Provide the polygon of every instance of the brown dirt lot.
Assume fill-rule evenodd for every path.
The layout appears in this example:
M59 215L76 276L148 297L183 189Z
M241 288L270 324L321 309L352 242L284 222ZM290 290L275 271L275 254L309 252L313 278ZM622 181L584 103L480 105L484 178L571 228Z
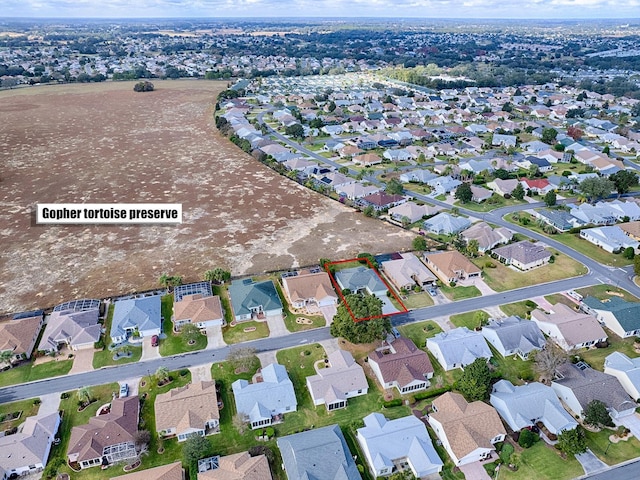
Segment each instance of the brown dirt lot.
M0 313L35 307L47 307L72 298L101 297L153 288L162 272L182 275L185 281L198 281L206 270L220 265L239 275L312 264L322 257L334 259L349 258L362 251L377 253L409 248L413 235L376 220L370 219L290 181L253 160L215 132L212 115L216 95L225 84L201 81L156 81L156 92L134 93L130 82L24 88L0 92L0 267ZM183 203L183 225L176 226L35 226L32 213L35 203L67 203L157 202Z

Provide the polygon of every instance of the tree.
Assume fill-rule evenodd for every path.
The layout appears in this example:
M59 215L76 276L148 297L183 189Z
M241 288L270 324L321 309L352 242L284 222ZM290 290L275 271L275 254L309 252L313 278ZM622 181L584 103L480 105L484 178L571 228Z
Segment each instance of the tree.
M197 465L198 460L207 457L210 451L210 446L209 442L205 437L198 435L192 435L182 444L183 462L191 467Z
M579 184L579 190L586 196L589 201L596 201L609 196L615 187L614 182L606 178L596 177L588 177Z
M551 380L555 377L558 367L567 361L567 357L566 353L556 346L548 342L544 350L535 352L534 357L534 369L545 379Z
M187 344L191 345L196 342L198 338L202 335L199 328L195 324L189 323L181 327L181 335L184 339Z
M148 81L141 81L137 83L134 86L133 90L136 92L147 92L152 91L154 90L154 86L152 82Z
M394 178L388 181L385 188L385 192L391 195L400 195L403 193L404 189L403 185L398 179Z
M621 170L609 176L609 178L614 184L616 190L619 195L621 195L629 192L630 188L638 185L638 175L630 170Z
M360 252L356 258L360 261L358 262L366 265L367 264L376 269L378 268L378 264L375 258L372 254L365 252Z
M557 448L566 455L574 455L584 453L587 449L584 433L581 427L577 426L575 429L567 430L563 430L558 436Z
M614 426L613 422L605 404L601 400L594 399L588 404L584 410L584 422L589 425L596 427L600 427L606 426L610 427Z
M382 301L376 297L371 295L349 294L345 296L344 302L339 305L330 330L332 336L337 337L342 337L352 343L369 343L386 338L387 333L391 330L390 320L386 317L367 320L360 320L382 315Z
M137 451L139 452L145 450L148 446L151 440L151 435L149 431L145 430L138 430L134 435L134 443Z
M413 250L418 251L425 251L427 248L427 243L426 239L422 236L418 236L414 238L412 242L412 246Z
M92 401L90 389L87 387L81 387L77 392L77 397L81 404L84 405L88 404Z
M576 141L580 140L584 134L584 132L579 128L574 126L570 126L567 130L567 135Z
M338 172L344 175L348 174L349 170L348 167L344 166L341 166L338 170Z
M487 322L489 318L489 314L486 312L482 310L478 310L474 315L474 323L478 325L478 327L480 327L484 326Z
M512 197L516 199L521 201L524 199L525 193L524 187L523 187L521 183L518 183L511 193Z
M463 373L457 383L457 388L464 396L469 401L484 400L488 397L491 381L491 373L487 364L487 360L483 358L477 358L474 362L464 367Z
M409 217L405 216L404 215L401 219L401 223L403 227L403 228L407 228L411 223L411 219Z
M459 200L463 203L469 203L472 199L473 195L470 184L466 183L462 183L456 190L454 197Z
M558 133L555 129L551 128L544 128L542 132L542 136L541 138L542 142L546 143L550 145L557 143L555 141Z
M205 282L206 281L218 283L218 284L228 282L231 278L231 273L221 268L216 268L212 270L207 270L204 275Z
M604 147L602 151L603 154L608 155L610 154L610 148L608 145Z
M538 435L529 430L525 428L525 429L521 430L518 440L518 444L523 448L529 448L535 443L539 440Z
M631 247L627 247L623 252L623 257L630 260L634 259L635 255L635 253L634 248L630 246Z
M555 191L551 190L545 194L544 199L545 204L549 207L556 205L557 200L557 196Z
M478 240L474 239L470 239L467 243L465 250L467 255L471 257L475 257L478 255L479 251L479 244Z
M372 205L367 205L363 210L363 214L368 217L372 217L375 216L376 211Z
M154 373L157 382L160 383L166 382L169 378L169 372L167 368L162 366L156 370L155 375Z
M304 138L304 127L300 124L297 123L286 127L285 132L286 134L295 138Z
M255 359L256 350L252 348L248 347L239 347L231 350L227 356L227 360L236 371L241 372L247 372L251 367Z
M14 356L14 354L12 350L5 350L1 352L0 353L0 361L4 364L11 366L12 364L12 360Z

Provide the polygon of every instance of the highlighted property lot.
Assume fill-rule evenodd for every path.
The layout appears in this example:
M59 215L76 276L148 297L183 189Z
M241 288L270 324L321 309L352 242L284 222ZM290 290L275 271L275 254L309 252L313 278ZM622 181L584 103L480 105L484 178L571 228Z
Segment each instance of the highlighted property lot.
M330 277L334 287L348 311L354 322L358 322L387 317L402 313L407 313L407 309L394 290L373 266L368 258L357 258L326 263L324 267ZM383 313L380 315L357 318L342 292L347 289L353 293L359 293L372 295L380 299L383 303ZM344 268L332 273L332 266L342 265L343 266L348 263L354 263L354 268ZM391 302L389 296L393 298L401 308L400 310Z

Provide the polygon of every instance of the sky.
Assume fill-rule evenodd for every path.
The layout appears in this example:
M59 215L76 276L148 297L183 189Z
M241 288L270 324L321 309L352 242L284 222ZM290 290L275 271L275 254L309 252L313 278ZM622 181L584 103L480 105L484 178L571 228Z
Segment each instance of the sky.
M560 20L567 19L640 18L640 0L0 0L0 17L115 18L135 18L254 17L262 18L293 17L373 17L462 18L498 18L537 19L544 18Z

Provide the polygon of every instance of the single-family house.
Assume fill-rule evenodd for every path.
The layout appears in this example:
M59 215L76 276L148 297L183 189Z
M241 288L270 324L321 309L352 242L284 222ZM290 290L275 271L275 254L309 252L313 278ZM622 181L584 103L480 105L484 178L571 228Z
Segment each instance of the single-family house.
M34 348L43 324L43 312L33 312L34 314L29 316L10 319L0 322L0 353L7 351L11 351L13 356L10 361L13 363L25 359L29 359Z
M416 256L411 253L402 253L399 259L382 262L381 269L384 273L399 290L405 289L410 290L417 286L424 289L431 285L436 281L436 277L432 273Z
M483 326L481 332L484 338L504 357L518 355L522 360L527 360L531 352L542 350L546 342L543 334L535 322L523 319L517 316L511 316L503 319L491 319L487 325Z
M18 431L14 434L2 435L0 439L0 479L13 479L23 475L36 474L42 471L48 462L49 454L61 421L58 411L53 413L38 415L25 418L23 423L18 427Z
M492 146L502 146L506 148L515 147L517 142L517 136L513 135L509 135L501 134L494 133L492 139Z
M313 273L304 270L299 272L297 276L287 276L282 279L283 287L286 296L293 307L299 309L305 308L316 311L317 308L337 304L338 300L338 296L334 290L330 277L327 272L319 272Z
M480 186L475 185L471 185L472 201L479 203L489 199L493 195L492 191Z
M625 390L628 395L637 400L640 400L640 357L631 358L621 352L613 352L605 358L604 367L604 373L615 376Z
M541 173L545 173L551 171L553 167L551 163L546 159L533 156L527 156L526 159L532 166L535 165Z
M481 271L476 265L471 262L463 255L459 251L445 251L426 255L425 260L428 267L438 278L446 284L469 278L479 278L481 275Z
M393 162L406 161L412 159L413 155L409 151L405 149L389 149L384 152L383 155L384 158Z
M599 202L599 204L593 205L586 203L578 205L570 205L570 214L580 220L583 224L602 225L612 225L616 223L617 215L604 202Z
M543 245L525 240L493 249L491 254L501 262L507 265L511 265L523 271L547 264L552 255Z
M494 228L485 222L480 222L473 225L459 234L462 236L467 243L472 240L476 240L478 243L478 250L481 254L492 249L498 245L508 243L513 237L513 232L506 228L502 227L498 227Z
M38 349L45 351L57 351L61 345L65 345L73 350L89 348L93 348L95 343L99 340L102 332L102 325L98 323L99 317L99 300L95 306L85 309L78 305L77 308L73 308L62 310L54 310L49 317L41 340Z
M151 479L156 480L184 480L185 476L181 461L177 461L172 463L156 467L146 469L123 475L118 475L115 477L111 477L110 480L147 480Z
M618 225L623 231L623 232L633 240L640 241L640 221L632 221L628 222L622 223Z
M496 193L502 196L510 195L516 187L518 185L519 181L515 179L510 179L504 180L497 178L492 181L487 183L487 187L492 190Z
M366 196L371 195L380 191L380 187L372 185L365 185L359 182L349 184L340 186L335 188L336 193L340 196L343 196L351 200L356 200L362 198Z
M553 190L553 186L549 183L547 179L542 178L538 179L533 179L521 178L520 181L521 184L526 191L530 190L532 193L536 193L540 195L544 195L549 192Z
M629 236L617 225L611 226L607 226L584 229L580 230L580 237L610 253L616 253L631 247L637 253L640 243Z
M392 219L402 222L404 218L408 219L411 224L420 220L424 217L432 216L444 209L444 207L427 205L419 205L411 201L409 201L400 205L390 208L388 212Z
M640 302L630 302L616 296L612 296L608 300L603 301L591 296L586 296L581 303L580 308L587 313L593 315L608 328L619 336L623 338L640 335Z
M615 376L595 370L584 362L572 363L566 362L556 368L556 378L552 381L551 386L558 396L574 415L582 417L587 406L594 400L598 400L604 403L612 418L616 419L634 414L637 404L633 401Z
M472 331L465 327L459 327L446 332L442 332L432 337L427 339L426 346L427 348L446 371L452 370L457 368L464 369L465 366L473 363L476 359L481 358L488 360L492 357L492 353L483 336L480 332Z
M272 476L266 455L258 455L252 456L246 451L230 455L210 457L199 461L197 480L272 480Z
M448 392L433 400L432 405L433 412L429 416L429 423L456 466L460 466L490 458L495 451L495 444L504 441L507 433L497 412L493 407L481 401L476 401L469 403L458 393Z
M329 172L323 174L319 176L319 182L324 185L333 188L333 189L356 182L356 179L350 177L338 172Z
M438 473L442 470L443 463L434 448L425 425L421 420L412 415L393 420L389 420L380 413L372 413L364 418L365 427L357 429L357 439L373 477L388 476L397 472L400 465L406 464L407 467L416 478Z
M315 406L324 404L328 411L347 407L347 398L368 394L368 383L362 367L357 363L349 352L344 350L337 350L328 355L328 365L318 370L316 375L306 377L306 384Z
M140 399L136 396L113 398L109 413L91 417L86 424L72 427L67 451L67 456L69 464L76 464L82 469L97 466L105 466L135 458L138 453L135 446L135 436L138 430L138 425L140 406Z
M260 374L262 381L247 382L246 380L240 379L232 383L232 389L235 400L237 413L246 417L252 429L264 427L280 421L285 413L297 411L297 402L293 385L284 367L276 363L272 363L263 368Z
M114 305L114 311L110 333L111 338L114 343L119 343L123 342L132 335L137 334L142 337L146 337L160 334L162 329L161 306L161 295L153 295L153 296L134 298L122 300L117 300Z
M156 424L156 430L160 436L176 436L179 443L194 435L203 436L219 432L219 422L220 418L215 381L197 381L180 388L176 388L157 395L154 404Z
M549 432L556 435L563 431L575 429L578 424L574 419L563 407L552 388L537 382L533 382L519 386L515 386L509 381L503 379L494 384L490 398L490 403L498 412L502 418L513 431L519 431L524 428L533 426L538 422L542 422Z
M371 205L376 211L380 211L394 207L406 202L407 201L407 197L397 194L388 194L383 191L378 191L378 192L362 197L361 201L363 205Z
M435 234L452 235L457 233L471 226L471 222L468 218L453 215L443 212L441 212L425 221L424 226L425 230Z
M623 202L617 199L609 202L598 202L598 204L602 203L602 204L606 205L618 221L628 220L629 221L635 221L640 220L640 207L637 202L631 201L627 201Z
M341 290L348 290L354 293L364 293L380 297L386 297L388 289L377 272L364 266L360 266L337 271L335 274L335 278Z
M236 321L245 321L255 319L264 319L265 317L279 315L283 313L283 307L279 296L272 280L268 280L257 282L250 278L234 280L229 287L229 295L234 316Z
M401 337L371 352L368 357L368 362L380 384L384 388L396 388L402 395L425 389L430 386L429 380L433 375L434 370L427 354L418 348L409 338Z
M283 468L289 480L361 480L361 476L339 425L331 425L310 430L278 438L277 444L282 456Z
M460 170L465 170L474 174L477 175L483 172L492 172L494 169L490 161L482 159L471 159L467 161L459 163Z
M426 183L439 177L435 174L425 169L418 169L405 172L400 175L399 180L404 183L408 183L412 182L419 183Z
M448 194L453 191L463 183L460 180L454 179L451 176L447 175L428 180L426 183L432 188L435 195Z
M584 225L581 221L574 217L566 210L554 210L543 208L544 209L534 210L534 214L537 218L554 227L558 232L565 232L575 227L578 227Z
M360 155L354 156L352 159L353 163L364 166L370 166L374 165L381 164L383 160L378 154L372 153L366 153ZM364 147L359 147L362 148Z
M535 322L543 333L549 337L564 350L568 352L575 349L589 347L597 344L606 341L607 335L595 317L575 310L564 304L558 303L552 306L552 310L547 313L540 309L534 310L531 314L531 320Z
M172 321L176 330L180 330L182 326L189 323L194 324L201 329L213 326L221 326L225 325L224 312L219 296L204 296L200 292L195 294L182 296L181 300L173 304L173 314Z

